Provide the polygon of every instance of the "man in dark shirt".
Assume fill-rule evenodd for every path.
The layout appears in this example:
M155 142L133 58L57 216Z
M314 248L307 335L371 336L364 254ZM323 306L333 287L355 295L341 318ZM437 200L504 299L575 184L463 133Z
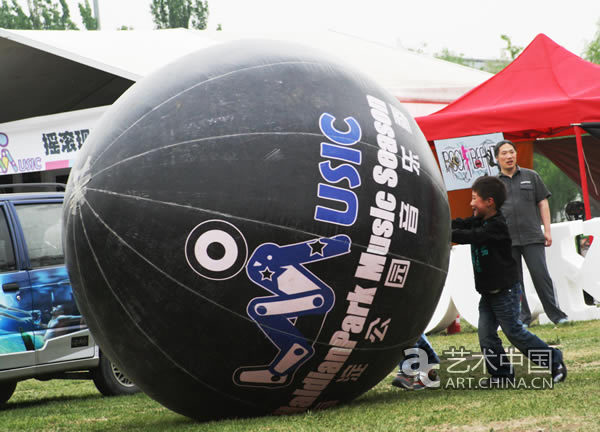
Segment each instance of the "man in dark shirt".
M555 297L553 284L546 265L545 247L549 247L552 243L549 206L547 200L551 195L538 174L535 171L519 167L516 162L517 158L516 148L512 142L504 140L496 144L494 151L501 169L499 176L507 188L507 198L503 208L512 241L512 253L518 266L522 286L523 280L521 264L523 256L529 270L535 288L544 310L552 322L557 323L567 322L567 316L559 307ZM531 313L523 289L522 296L520 317L524 325L530 325L531 319ZM544 232L540 229L543 223Z
M476 290L481 294L479 306L478 337L489 373L493 375L488 386L501 386L505 381L514 379L512 367L497 332L499 324L509 341L532 361L540 366L551 368L554 382L564 381L567 372L560 350L550 347L543 341L523 327L518 315L519 292L521 285L518 274L518 268L511 251L511 240L504 217L499 209L506 199L506 189L502 181L495 177L479 177L473 185L471 205L475 216L465 219L456 219L452 221L452 241L461 244L471 244L471 251Z

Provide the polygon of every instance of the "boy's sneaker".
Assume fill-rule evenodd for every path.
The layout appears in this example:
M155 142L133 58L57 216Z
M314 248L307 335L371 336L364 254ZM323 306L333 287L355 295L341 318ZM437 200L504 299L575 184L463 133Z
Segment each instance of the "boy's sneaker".
M402 372L399 372L392 382L391 384L396 387L405 389L406 390L413 390L413 377L407 375Z
M561 382L565 380L567 376L567 369L563 361L557 367L553 369L552 374L553 382L556 383Z
M416 391L423 390L427 388L427 387L423 382L420 377L416 377L414 382L413 385L412 389Z

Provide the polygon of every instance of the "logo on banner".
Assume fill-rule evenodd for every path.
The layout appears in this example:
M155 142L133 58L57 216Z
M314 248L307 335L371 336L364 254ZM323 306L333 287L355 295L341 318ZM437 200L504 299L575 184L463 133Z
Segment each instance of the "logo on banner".
M4 174L12 167L14 172L18 172L18 167L9 150L8 149L9 140L8 136L4 133L0 133L0 171Z
M499 171L493 150L496 143L504 138L502 133L491 134L434 141L443 177L448 191L470 188L475 179L484 175L488 175L492 176L497 175Z
M15 160L8 148L9 140L8 134L0 133L0 174L7 174L11 167L13 173L36 171L42 170L42 161L40 157Z

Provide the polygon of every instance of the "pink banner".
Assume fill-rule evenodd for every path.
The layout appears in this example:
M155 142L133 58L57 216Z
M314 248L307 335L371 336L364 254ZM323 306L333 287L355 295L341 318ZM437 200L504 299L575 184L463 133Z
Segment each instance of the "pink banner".
M63 161L59 161L47 162L45 164L45 170L52 170L65 168L69 168L69 160L61 160Z

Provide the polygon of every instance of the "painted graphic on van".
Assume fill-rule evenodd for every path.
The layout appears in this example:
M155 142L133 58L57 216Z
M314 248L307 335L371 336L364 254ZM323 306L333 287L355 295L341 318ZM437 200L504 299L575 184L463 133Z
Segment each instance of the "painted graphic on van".
M0 354L4 354L41 349L48 340L80 330L86 327L82 317L76 306L67 272L65 267L57 267L36 270L29 272L29 282L14 290L6 290L0 291ZM0 285L4 286L9 275L0 275Z

